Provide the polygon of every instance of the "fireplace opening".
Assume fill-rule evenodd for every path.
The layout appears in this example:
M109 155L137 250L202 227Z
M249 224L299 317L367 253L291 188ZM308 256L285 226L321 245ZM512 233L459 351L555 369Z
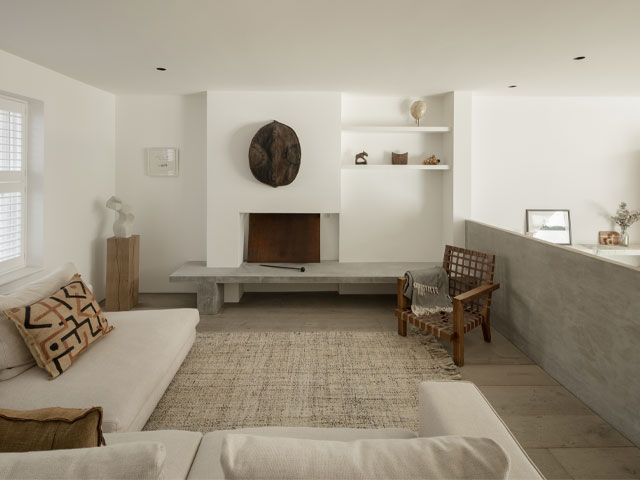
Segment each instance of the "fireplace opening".
M249 220L247 255L247 262L252 263L270 262L275 263L320 263L320 214L316 213L309 214L295 213L249 213Z

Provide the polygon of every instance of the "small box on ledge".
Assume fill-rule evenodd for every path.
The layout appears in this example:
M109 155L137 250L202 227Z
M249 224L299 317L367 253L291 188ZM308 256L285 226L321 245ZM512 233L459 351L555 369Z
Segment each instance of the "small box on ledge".
M140 235L134 235L125 238L117 237L111 237L107 239L107 260L106 293L105 310L110 311L124 311L129 310L138 304L139 282L139 255Z

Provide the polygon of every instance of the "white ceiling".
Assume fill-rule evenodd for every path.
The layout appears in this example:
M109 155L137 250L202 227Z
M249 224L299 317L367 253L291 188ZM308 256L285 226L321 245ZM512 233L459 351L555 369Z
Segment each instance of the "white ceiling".
M533 95L640 95L640 0L207 0L0 0L0 48L79 80L115 93L184 93L220 89L331 90L378 94L425 95L454 90L470 90L486 94ZM582 62L571 59L580 54L588 58ZM154 70L158 65L168 68L165 73Z

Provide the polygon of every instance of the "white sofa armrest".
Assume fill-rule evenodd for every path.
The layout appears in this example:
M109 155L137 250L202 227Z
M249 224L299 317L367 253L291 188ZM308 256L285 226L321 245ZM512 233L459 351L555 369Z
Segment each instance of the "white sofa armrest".
M516 479L540 479L544 478L527 455L499 416L481 392L473 383L464 381L428 381L420 384L419 389L419 414L420 428L419 435L424 437L448 435L459 435L491 438L502 446L510 456L511 464L509 478Z

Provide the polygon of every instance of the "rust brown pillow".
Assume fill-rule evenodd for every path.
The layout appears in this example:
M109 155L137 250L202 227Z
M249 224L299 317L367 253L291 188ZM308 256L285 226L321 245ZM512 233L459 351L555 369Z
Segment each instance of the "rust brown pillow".
M4 311L8 318L15 324L39 366L44 369L54 378L64 372L80 354L92 344L111 331L114 327L110 326L93 294L82 280L80 274L75 274L70 282L49 296L33 304Z
M97 447L103 445L102 424L102 417L103 413L101 407L93 407L86 409L76 409L54 407L27 411L0 409L0 452L20 452L65 449Z

